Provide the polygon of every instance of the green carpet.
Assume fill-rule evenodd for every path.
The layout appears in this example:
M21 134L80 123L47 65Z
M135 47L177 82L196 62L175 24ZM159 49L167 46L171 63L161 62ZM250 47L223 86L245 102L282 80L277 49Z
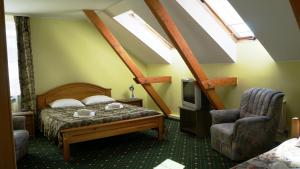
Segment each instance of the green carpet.
M64 162L63 159L62 150L57 148L57 145L51 143L44 137L40 137L30 140L29 153L25 158L18 162L18 169L102 169L151 169L168 158L178 162L186 166L186 169L223 169L232 167L235 163L210 148L210 138L198 138L190 134L180 132L179 127L179 122L174 120L165 120L165 125L168 131L167 135L164 141L159 142L156 138L156 131L149 131L107 138L81 143L71 145L71 160L68 162Z

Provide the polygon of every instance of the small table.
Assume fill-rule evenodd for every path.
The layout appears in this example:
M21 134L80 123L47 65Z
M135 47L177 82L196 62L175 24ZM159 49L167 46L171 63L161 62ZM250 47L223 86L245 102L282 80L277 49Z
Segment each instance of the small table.
M26 130L28 130L30 136L33 137L35 136L34 118L34 116L33 112L29 111L27 112L16 112L11 114L14 116L25 116L26 120L25 124Z
M117 99L117 101L123 103L133 105L140 107L143 107L143 99L137 98L126 98L124 99Z

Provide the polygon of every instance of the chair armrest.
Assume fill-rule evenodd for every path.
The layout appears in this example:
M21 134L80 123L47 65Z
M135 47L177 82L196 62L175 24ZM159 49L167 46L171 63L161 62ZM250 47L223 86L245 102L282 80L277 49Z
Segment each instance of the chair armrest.
M232 137L238 140L239 140L243 138L244 140L247 136L248 137L253 139L253 137L258 137L257 134L258 133L264 132L268 129L265 127L267 127L266 123L270 120L270 118L266 116L255 116L253 117L248 117L242 118L236 121L234 127L233 132L234 136ZM260 135L264 135L265 138L265 135L263 134L258 134ZM260 138L256 139L259 140L259 139Z
M24 130L26 129L25 125L26 121L26 117L24 116L13 116L13 129L16 130Z
M233 130L231 146L232 144L232 150L233 152L237 152L234 156L241 158L239 159L244 159L258 155L270 148L274 139L275 135L273 130L270 130L270 124L271 120L269 117L265 116L251 116L253 117L248 117L242 118L236 121Z
M235 122L238 118L239 120L240 114L240 110L238 109L228 109L226 110L211 110L210 113L212 117L212 124L226 123L230 123Z

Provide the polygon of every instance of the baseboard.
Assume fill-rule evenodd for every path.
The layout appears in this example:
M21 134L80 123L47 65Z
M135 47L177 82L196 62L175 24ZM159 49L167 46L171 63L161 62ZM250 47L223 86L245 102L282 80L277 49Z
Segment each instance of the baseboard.
M177 120L180 120L180 116L177 114L171 114L170 113L169 118Z

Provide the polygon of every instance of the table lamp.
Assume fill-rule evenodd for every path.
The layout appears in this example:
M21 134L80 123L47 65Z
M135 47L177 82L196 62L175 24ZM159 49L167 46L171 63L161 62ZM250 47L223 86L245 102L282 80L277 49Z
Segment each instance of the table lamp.
M300 121L298 117L294 117L293 119L292 117L291 126L291 137L294 138L298 138L300 135Z

